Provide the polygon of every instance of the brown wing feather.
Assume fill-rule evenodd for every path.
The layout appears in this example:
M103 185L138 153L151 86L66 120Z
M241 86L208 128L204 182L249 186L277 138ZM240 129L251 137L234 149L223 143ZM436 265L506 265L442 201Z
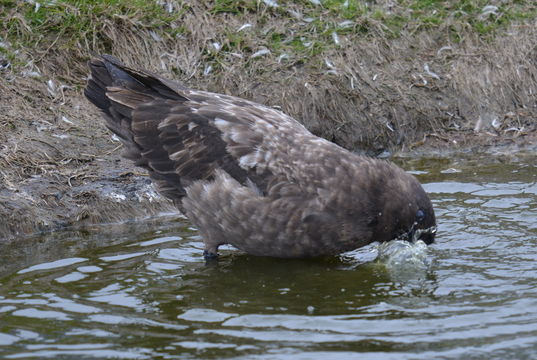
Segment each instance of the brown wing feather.
M268 171L258 171L241 167L236 157L232 155L221 131L214 125L215 115L221 114L217 111L208 112L202 110L210 97L207 93L202 96L178 84L162 80L154 75L125 67L112 57L107 56L100 60L90 61L91 77L85 90L86 97L104 112L108 128L117 134L126 147L124 156L132 160L139 166L146 168L162 194L172 199L179 205L181 199L185 194L184 188L198 180L212 179L216 169L222 169L243 185L255 184L256 188L264 191L271 175ZM189 95L193 95L199 101L189 100ZM220 116L229 118L229 114L224 113Z
M274 197L286 196L279 190L293 186L293 191L318 196L321 190L335 186L321 181L336 181L334 164L344 163L349 156L348 152L327 141L314 136L295 120L277 110L245 100L225 95L193 90L146 72L130 69L112 57L106 56L101 60L90 61L91 76L85 91L87 98L105 112L108 128L118 135L126 147L125 156L148 170L159 191L180 205L186 188L196 181L212 179L216 170L221 169L242 185L251 187L262 194ZM333 155L319 158L320 153ZM349 175L342 172L338 178Z

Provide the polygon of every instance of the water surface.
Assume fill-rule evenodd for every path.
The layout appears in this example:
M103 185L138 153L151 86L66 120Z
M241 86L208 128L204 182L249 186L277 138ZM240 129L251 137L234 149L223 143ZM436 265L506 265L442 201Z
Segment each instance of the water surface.
M178 359L463 359L537 359L537 171L535 157L517 161L477 161L424 160L402 162L403 167L416 174L433 199L439 225L437 242L426 250L426 267L404 268L377 261L377 248L373 246L332 258L308 260L285 260L250 257L230 248L224 249L219 263L206 265L202 257L202 243L196 231L182 218L171 216L143 223L120 226L99 226L81 231L67 231L0 245L0 357L7 359Z

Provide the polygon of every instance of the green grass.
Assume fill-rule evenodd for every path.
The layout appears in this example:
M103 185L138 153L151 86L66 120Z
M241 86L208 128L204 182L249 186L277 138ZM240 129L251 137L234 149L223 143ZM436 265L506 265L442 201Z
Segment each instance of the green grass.
M199 0L208 15L224 21L235 16L258 25L247 31L237 32L235 27L217 35L223 40L221 53L205 52L208 61L223 62L223 52L253 53L261 46L266 46L275 57L285 53L299 61L317 56L341 46L334 43L334 33L341 37L353 38L374 37L396 38L406 33L411 34L421 31L435 31L455 42L460 41L469 30L484 38L491 38L508 24L537 17L537 6L533 0L508 0L498 3L498 10L484 16L483 10L491 0L393 0L388 7L386 1L340 0L320 0L320 5L308 0L277 0L278 6L269 6L262 0ZM111 51L114 39L110 35L110 29L126 29L133 34L152 31L165 40L172 41L187 31L182 25L183 16L190 10L190 6L178 0L172 13L153 0L42 0L39 8L25 1L0 0L0 37L5 37L15 48L72 50L80 53L92 51ZM264 33L259 29L275 21L286 21L286 28ZM293 13L301 13L301 18L297 19Z
M213 6L211 12L214 14L223 13L240 14L248 12L253 12L257 10L257 1L253 0L213 0Z
M102 39L102 27L107 24L115 26L130 26L136 28L150 30L157 30L173 36L182 30L180 26L171 28L167 25L175 21L181 16L181 11L169 14L164 7L157 5L156 1L136 0L72 0L44 1L38 7L27 2L7 0L0 0L0 28L14 46L31 47L37 47L43 42L55 41L60 46L68 48L78 45L91 43Z

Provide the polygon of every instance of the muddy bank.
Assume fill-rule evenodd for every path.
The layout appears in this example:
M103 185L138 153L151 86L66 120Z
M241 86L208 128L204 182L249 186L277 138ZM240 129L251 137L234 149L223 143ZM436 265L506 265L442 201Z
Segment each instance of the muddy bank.
M82 227L101 222L118 222L173 211L171 204L154 192L145 173L120 158L121 148L104 128L99 115L80 94L86 74L85 63L92 51L112 53L131 65L140 66L178 80L190 86L239 96L279 108L301 121L313 132L347 148L377 156L457 156L461 154L506 154L506 159L523 149L535 155L537 139L537 109L535 99L537 91L537 30L535 18L507 25L486 38L449 21L433 29L408 26L401 28L397 37L382 31L382 24L371 22L365 36L361 17L347 21L337 12L320 10L312 5L289 4L276 8L260 5L235 11L215 9L213 3L201 1L190 4L169 21L166 26L180 25L181 32L173 36L127 17L96 18L100 25L92 41L81 39L73 45L57 34L45 34L31 47L25 47L14 38L6 20L0 42L0 240L68 227ZM18 24L24 24L25 3L6 8L5 16L18 17ZM16 36L32 38L31 26L18 25ZM389 8L389 3L379 2L381 10L404 13L404 8ZM457 27L457 39L453 39L451 27Z
M92 224L106 222L119 222L134 218L142 218L173 210L172 206L154 191L148 177L119 156L120 150L118 142L113 140L107 130L103 128L99 115L85 101L78 90L64 89L59 99L49 93L47 85L38 80L21 77L11 82L0 79L1 102L0 107L0 137L2 141L0 152L0 239L32 234L70 227L80 228Z

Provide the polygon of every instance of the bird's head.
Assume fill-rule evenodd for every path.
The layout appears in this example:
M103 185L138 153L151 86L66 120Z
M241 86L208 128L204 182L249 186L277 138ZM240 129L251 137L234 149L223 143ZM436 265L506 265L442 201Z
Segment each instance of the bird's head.
M436 231L436 222L435 215L432 204L427 194L421 185L415 177L394 166L395 170L388 179L383 183L382 196L383 199L381 209L376 215L373 220L374 232L374 240L382 242L398 239L413 242L420 240L424 241L428 245L434 242Z

